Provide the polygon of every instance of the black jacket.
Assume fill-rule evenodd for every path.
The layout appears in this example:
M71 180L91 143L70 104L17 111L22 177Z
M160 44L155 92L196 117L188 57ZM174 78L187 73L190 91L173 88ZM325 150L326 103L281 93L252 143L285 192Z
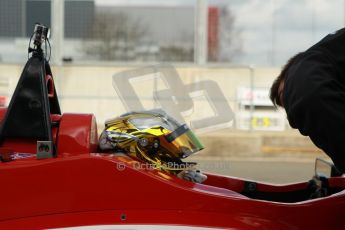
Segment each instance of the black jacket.
M327 36L319 42L307 50L296 60L287 73L287 77L285 81L283 99L284 104L291 127L299 129L300 133L310 137L314 144L323 150L326 154L330 156L338 169L345 173L345 29L341 29L335 33Z

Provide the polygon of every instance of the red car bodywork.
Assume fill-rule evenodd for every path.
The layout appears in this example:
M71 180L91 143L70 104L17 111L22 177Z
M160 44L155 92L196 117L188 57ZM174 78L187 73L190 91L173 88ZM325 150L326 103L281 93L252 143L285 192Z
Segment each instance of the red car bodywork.
M190 226L229 229L334 229L345 225L345 177L331 177L324 183L328 190L328 194L315 199L309 199L315 193L315 186L309 182L286 185L272 185L219 175L207 174L208 179L201 184L189 182L159 170L142 167L140 162L133 158L124 154L111 154L101 153L98 149L98 137L95 117L91 114L61 114L50 67L41 48L42 32L46 27L36 23L35 30L35 46L28 49L32 56L25 66L8 108L0 110L0 185L0 229L32 229L61 228L83 226L106 226L153 225L163 229L168 225L179 225L191 230ZM41 148L50 153L41 158Z
M51 116L52 120L58 121L61 125L53 130L54 141L57 146L57 157L39 160L33 157L0 163L0 174L1 182L0 229L34 229L97 225L160 224L241 229L335 229L345 224L343 217L345 210L345 190L327 197L288 203L267 201L243 195L246 182L237 178L208 174L208 179L202 184L188 182L157 170L138 168L138 161L125 155L97 153L97 131L94 116L90 114L64 114ZM275 185L256 183L256 191L281 194L307 189L308 182L288 185ZM15 149L15 152L36 153L36 142L28 140L8 140L3 144L2 149ZM345 188L345 178L329 178L330 187ZM0 117L3 117L5 110L1 110Z

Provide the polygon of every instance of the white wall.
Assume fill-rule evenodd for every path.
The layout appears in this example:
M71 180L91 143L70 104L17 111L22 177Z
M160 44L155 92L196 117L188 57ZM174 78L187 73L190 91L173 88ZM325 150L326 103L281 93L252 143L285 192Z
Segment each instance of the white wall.
M66 66L52 68L62 110L64 112L95 113L100 129L105 120L119 115L127 111L113 87L112 82L112 76L125 70L139 68L132 66L112 66L106 65L102 66L90 65L64 65ZM210 66L199 67L197 66L177 66L176 69L184 84L206 80L211 80L216 82L227 99L230 106L235 112L237 108L236 99L236 91L238 87L245 86L250 86L250 70L245 67L232 67ZM150 109L155 105L152 99L152 93L154 89L165 89L166 85L160 80L155 81L148 79L140 81L134 82L132 84L146 109ZM4 79L8 79L8 92L0 92L11 97L24 65L12 65L0 64L0 78ZM280 68L253 68L253 81L254 87L270 87L273 80L279 72ZM188 114L186 120L190 119L208 116L211 111L210 105L201 99L201 101L195 102L193 110Z

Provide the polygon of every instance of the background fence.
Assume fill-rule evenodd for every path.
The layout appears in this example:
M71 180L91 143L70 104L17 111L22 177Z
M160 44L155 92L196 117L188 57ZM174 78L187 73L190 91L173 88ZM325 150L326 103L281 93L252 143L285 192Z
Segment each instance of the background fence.
M345 18L345 0L302 0L298 1L278 0L261 1L257 0L169 0L165 1L153 0L113 0L0 0L0 61L7 63L17 63L26 61L25 50L35 22L43 23L52 28L51 40L54 48L52 61L56 63L65 62L79 63L84 62L120 62L124 63L143 62L177 62L202 64L209 63L229 63L245 65L274 66L281 66L289 57L297 52L305 49L320 39L325 35L344 26Z
M0 106L7 105L27 58L28 43L35 22L40 22L51 28L52 57L50 61L53 67L54 78L63 112L95 113L101 131L105 120L117 116L134 108L150 109L155 108L163 108L190 125L199 133L204 132L203 140L211 156L227 156L243 154L250 156L266 156L261 154L295 152L316 152L312 144L295 132L292 136L283 111L275 109L268 98L268 89L284 63L294 54L307 48L329 33L343 27L345 20L345 0L301 0L297 1L281 0L165 0L11 0L0 0ZM167 65L177 73L165 75L161 70Z
M168 110L172 108L166 105L168 99L173 103L173 99L162 96L157 98L157 91L174 89L174 85L183 91L187 91L188 98L182 98L180 103L190 103L189 107L169 111L177 116L182 116L187 123L191 124L195 121L208 118L215 120L218 115L234 113L224 122L217 122L228 128L234 128L244 130L284 130L286 125L284 112L276 111L268 99L268 86L279 71L279 68L252 68L244 66L232 67L217 67L183 66L168 66L177 71L170 82L166 83L159 70L141 74L140 70L144 67L136 66L106 66L66 65L62 67L55 66L53 70L55 77L55 82L63 111L74 112L94 112L101 128L105 120L122 114L129 110L141 110L132 106L136 103L142 103L142 109L162 108ZM4 65L0 66L0 78L4 85L1 94L7 97L7 104L22 71L23 65ZM139 70L134 78L128 81L138 99L134 102L131 94L124 98L120 95L127 91L129 87L123 88L113 80L126 71L132 71ZM200 126L193 128L202 130L210 127ZM231 111L222 111L227 105ZM188 85L192 85L192 88L184 89ZM205 81L208 86L201 87ZM209 126L217 125L212 121ZM155 69L160 67L156 64Z

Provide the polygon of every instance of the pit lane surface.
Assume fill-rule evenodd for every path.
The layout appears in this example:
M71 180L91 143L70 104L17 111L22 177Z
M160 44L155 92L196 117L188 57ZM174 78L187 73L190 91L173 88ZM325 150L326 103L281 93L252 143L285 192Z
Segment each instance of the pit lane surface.
M287 183L306 181L310 180L314 174L314 159L298 159L300 158L293 159L289 158L285 159L276 159L266 158L251 159L247 158L241 159L236 159L232 158L228 159L211 159L193 158L194 161L198 162L199 168L203 171L205 171L232 176L266 182L282 184Z

